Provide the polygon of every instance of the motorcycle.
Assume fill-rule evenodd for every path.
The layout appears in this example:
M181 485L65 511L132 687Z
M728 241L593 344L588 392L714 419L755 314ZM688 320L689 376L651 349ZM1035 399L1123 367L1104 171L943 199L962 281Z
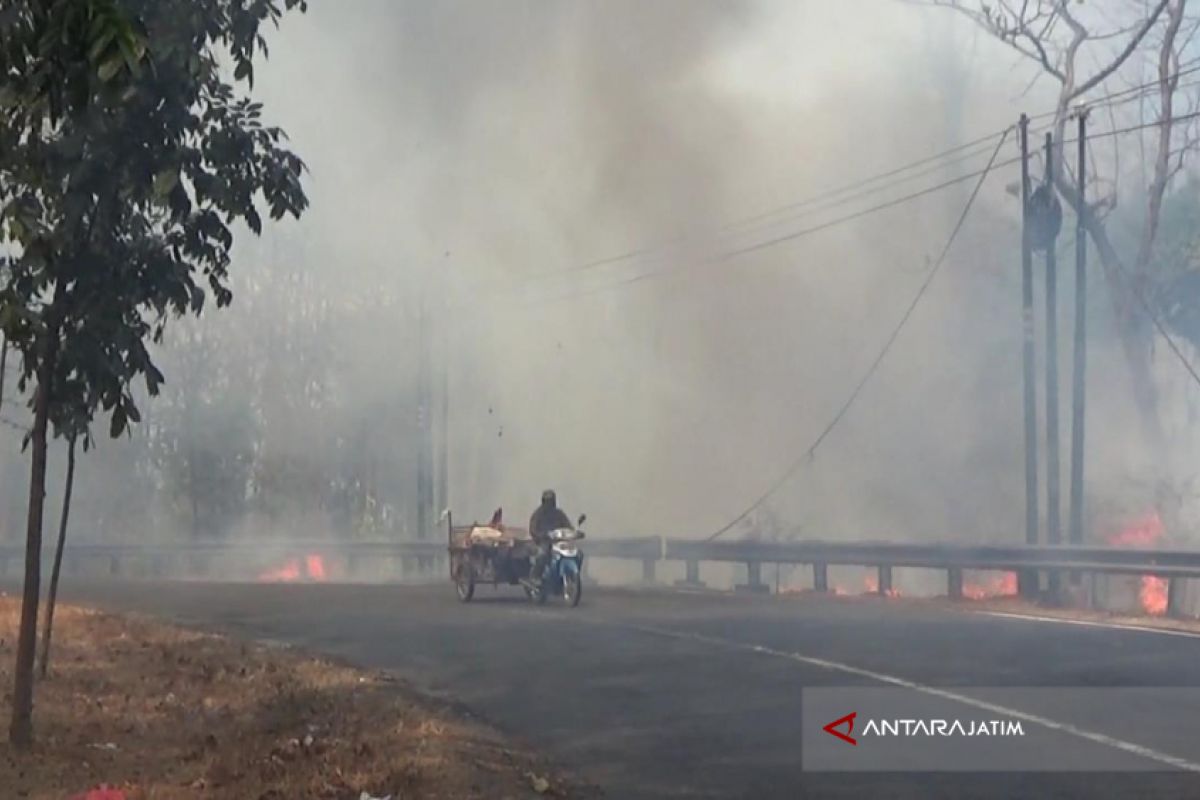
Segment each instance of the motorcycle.
M522 583L530 601L542 605L552 595L561 595L569 606L574 607L579 604L582 594L582 574L583 556L576 542L585 538L585 533L578 528L586 522L586 514L579 518L576 529L566 528L554 529L547 534L551 544L550 558L540 581L527 578Z

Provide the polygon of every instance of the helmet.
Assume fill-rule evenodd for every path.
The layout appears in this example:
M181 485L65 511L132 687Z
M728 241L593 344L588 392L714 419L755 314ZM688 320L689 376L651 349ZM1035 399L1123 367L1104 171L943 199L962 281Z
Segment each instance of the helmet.
M547 489L542 493L541 500L541 504L549 506L556 506L556 495L554 490Z

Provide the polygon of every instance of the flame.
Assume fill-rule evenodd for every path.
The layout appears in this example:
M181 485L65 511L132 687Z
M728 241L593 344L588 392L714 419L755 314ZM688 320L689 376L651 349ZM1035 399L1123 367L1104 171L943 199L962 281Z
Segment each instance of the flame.
M290 559L280 568L263 572L258 577L259 582L294 582L305 580L324 582L328 580L326 567L322 555L310 554L304 557L302 568L300 559Z
M964 583L962 591L964 597L973 600L979 600L993 597L1012 596L1017 594L1017 576L1015 572L1004 572L997 575L993 573L987 581L979 583Z
M1159 543L1165 532L1165 527L1158 513L1153 512L1127 526L1110 537L1108 541L1110 545L1130 547L1152 547ZM1166 579L1153 576L1142 576L1139 594L1139 601L1142 608L1148 615L1157 616L1165 614L1168 606L1168 583Z
M878 593L878 580L876 576L868 573L864 578L864 587L865 593L873 594ZM894 588L890 588L886 593L886 597L899 597L899 591Z
M1142 576L1139 599L1143 609L1152 616L1160 616L1166 613L1168 605L1168 583L1166 579L1153 576Z
M325 566L322 557L318 555L311 555L306 556L305 562L308 575L312 580L319 581L323 581L327 580Z
M259 575L259 580L263 582L293 582L299 580L300 576L300 569L299 562L294 559L288 561L282 568L267 571Z
M1165 528L1157 512L1153 512L1145 517L1130 524L1109 538L1109 545L1135 547L1149 547L1157 544L1165 532Z

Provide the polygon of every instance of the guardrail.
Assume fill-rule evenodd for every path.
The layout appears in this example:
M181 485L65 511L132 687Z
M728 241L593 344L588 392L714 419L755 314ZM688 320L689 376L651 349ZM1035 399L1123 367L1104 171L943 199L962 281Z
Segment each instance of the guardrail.
M363 563L383 559L395 559L405 568L417 571L439 566L446 556L446 545L436 540L415 541L361 540L268 541L219 541L174 543L169 542L123 543L68 542L64 556L64 569L77 574L90 562L107 564L107 573L113 576L128 575L135 571L132 566L135 561L142 574L161 577L170 573L182 563L187 571L200 574L225 573L218 565L251 563L266 568L287 560L310 555L344 560L352 572ZM0 544L0 577L12 574L13 565L25 562L24 545ZM43 565L48 565L53 557L52 544L47 542L42 554Z
M761 567L764 563L812 565L815 591L828 591L828 567L832 565L868 567L878 569L877 593L892 591L892 569L900 567L946 570L948 596L955 600L963 598L963 571L967 569L1024 573L1028 575L1073 573L1128 574L1162 577L1168 580L1168 614L1181 614L1183 579L1200 578L1200 551L1133 549L1102 547L972 545L943 543L851 542L804 541L800 542L701 542L685 540L666 540L663 544L664 558L686 562L687 578L680 584L703 586L699 579L699 563L703 561L746 563L749 582L739 588L751 591L768 591L761 579Z
M1200 551L1133 549L1086 546L977 545L944 543L923 544L880 541L840 542L814 541L780 542L746 541L711 542L655 537L587 538L585 547L588 556L642 561L644 582L654 582L659 561L684 562L686 577L678 585L701 587L700 565L703 561L746 564L748 582L736 588L745 591L770 591L762 579L763 564L811 565L814 591L829 591L828 566L857 566L878 569L877 592L891 591L893 568L921 568L947 571L947 595L956 599L963 597L963 570L1011 571L1026 574L1047 573L1131 574L1163 577L1168 580L1168 613L1179 614L1183 579L1200 578ZM124 575L123 561L139 558L150 565L149 574L163 574L171 562L182 560L201 566L219 559L254 560L314 555L344 559L351 569L368 560L397 559L420 570L443 569L446 563L446 543L439 541L346 540L342 541L299 541L160 543L69 543L67 563L77 569L82 562L107 559L110 575ZM0 575L8 573L7 565L24 560L23 545L0 545ZM48 547L43 556L48 561L51 555Z

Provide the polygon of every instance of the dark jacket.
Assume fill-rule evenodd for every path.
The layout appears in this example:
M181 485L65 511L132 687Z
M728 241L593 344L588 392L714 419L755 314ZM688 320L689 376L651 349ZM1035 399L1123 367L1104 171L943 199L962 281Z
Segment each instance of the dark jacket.
M562 528L573 528L570 519L562 509L554 507L539 506L532 514L529 525L529 531L531 538L535 541L540 542L544 540L549 531Z

